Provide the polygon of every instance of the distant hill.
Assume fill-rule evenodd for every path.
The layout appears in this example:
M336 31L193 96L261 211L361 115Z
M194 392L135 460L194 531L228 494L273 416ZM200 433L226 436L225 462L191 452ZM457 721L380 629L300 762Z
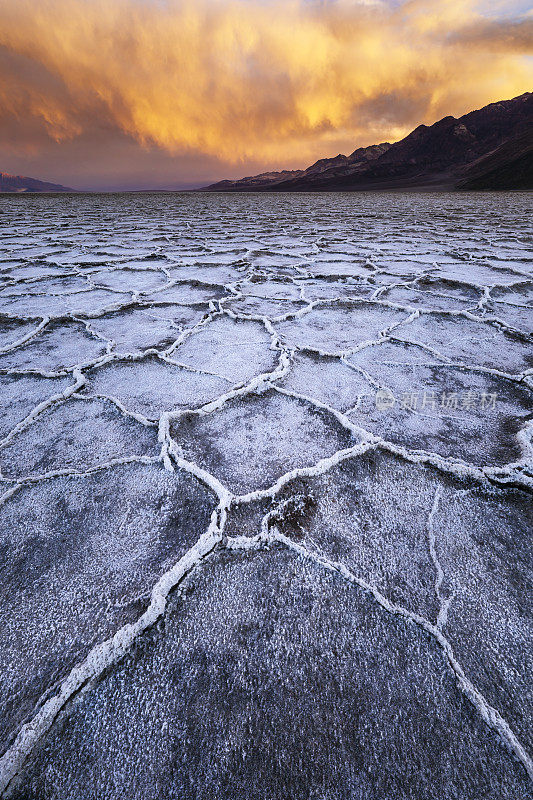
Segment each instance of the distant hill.
M0 172L0 193L24 193L47 192L73 192L73 189L61 185L41 181L36 179L23 176L16 176Z
M290 191L398 189L404 188L495 189L533 189L533 93L526 93L513 99L491 104L458 118L448 116L430 126L420 125L402 140L393 144L385 143L355 150L351 155L321 159L305 170L274 172L233 181L225 180L204 188L200 191Z

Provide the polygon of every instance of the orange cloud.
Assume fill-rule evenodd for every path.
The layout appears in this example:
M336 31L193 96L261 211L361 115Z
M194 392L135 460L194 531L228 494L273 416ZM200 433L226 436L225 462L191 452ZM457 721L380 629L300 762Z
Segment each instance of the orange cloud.
M345 140L357 145L399 138L421 121L430 123L446 114L459 114L492 101L514 96L532 88L532 61L524 56L531 51L531 21L498 22L480 17L470 0L410 0L393 9L381 3L365 4L344 1L316 3L293 0L85 0L1 0L0 19L0 125L12 121L38 135L61 141L89 134L95 126L118 129L144 146L156 146L173 154L200 153L234 163L247 159L290 162L329 153L329 143Z

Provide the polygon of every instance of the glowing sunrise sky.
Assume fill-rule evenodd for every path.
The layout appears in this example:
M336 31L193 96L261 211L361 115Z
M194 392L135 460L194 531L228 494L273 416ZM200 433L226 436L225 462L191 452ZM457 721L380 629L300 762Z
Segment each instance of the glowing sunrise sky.
M0 170L59 182L78 188L108 188L183 187L272 169L305 167L318 158L350 152L358 146L399 139L421 122L430 124L447 114L459 115L493 101L510 98L533 88L533 14L520 2L475 3L470 0L410 0L406 2L356 2L348 0L0 0Z

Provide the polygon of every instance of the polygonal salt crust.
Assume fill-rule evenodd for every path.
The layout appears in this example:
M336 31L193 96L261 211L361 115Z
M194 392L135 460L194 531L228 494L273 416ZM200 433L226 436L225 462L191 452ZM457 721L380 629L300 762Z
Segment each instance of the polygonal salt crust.
M91 267L99 265L105 266L110 260L109 255L103 254L92 254L77 248L70 246L68 252L53 255L49 260L54 264L62 265L69 267L73 265L77 268L86 266ZM75 235L75 228L70 228L73 235Z
M316 356L311 354L296 353L289 374L277 384L288 390L316 400L343 412L354 407L362 395L375 395L375 390L361 374L342 363L339 359Z
M376 284L375 289L381 287L387 287L393 285L398 285L398 283L403 283L407 282L412 283L416 280L420 281L423 276L421 276L415 273L402 274L394 275L387 272L380 271L380 272L373 274L369 282L371 281Z
M443 363L434 355L423 347L414 344L401 341L394 338L391 340L387 340L374 344L346 357L346 360L368 372L378 368L382 365L395 365L400 376L406 365L437 365Z
M375 397L365 397L360 407L349 412L348 417L357 426L399 446L434 454L480 466L503 466L521 460L524 456L517 434L520 429L520 422L506 416L483 414L460 409L456 412L449 413L438 408L412 412L401 407L401 400L396 402L394 408L377 408ZM496 430L490 429L495 422Z
M99 314L108 309L128 304L132 301L130 295L102 289L95 289L82 292L65 297L65 304L68 314L72 315L77 314L89 317Z
M122 414L114 404L107 400L72 398L46 410L29 426L16 435L5 448L0 451L0 466L5 477L19 478L67 469L82 471L104 464L113 459L142 455L158 456L157 431L156 427L148 427Z
M481 299L481 293L479 287L472 286L465 282L466 274L462 280L453 280L435 277L431 275L428 275L418 279L415 285L417 289L451 297L459 300L469 301L470 305L474 305Z
M0 437L5 437L15 426L29 415L35 407L47 399L62 392L74 383L73 377L45 378L35 375L0 375Z
M434 274L449 279L462 281L466 281L476 286L506 286L515 283L521 279L520 275L515 272L504 268L499 269L484 263L473 261L459 262L455 264L439 264Z
M43 293L51 295L68 295L86 291L91 287L85 277L78 275L67 275L62 276L46 277L31 283L32 288L31 291L35 293Z
M496 326L458 316L437 313L422 315L416 319L395 329L393 333L394 338L405 341L423 344L437 351L443 358L473 366L483 366L513 374L519 374L533 365L533 356L530 345L522 339L507 333Z
M8 348L29 334L36 330L38 326L38 321L22 322L4 317L0 319L0 349Z
M381 450L373 450L368 453L348 459L321 476L292 480L272 502L271 525L281 533L336 562L344 563L355 575L376 586L389 600L436 622L439 606L434 589L435 567L430 556L428 521L437 488L452 486L457 482L433 469L406 462Z
M513 303L519 305L533 305L533 284L529 282L523 282L507 287L496 287L491 290L491 296L494 300L509 303Z
M70 263L70 261L75 261L79 257L80 262L90 259L91 255L83 251L72 245L72 241L67 237L66 241L58 241L56 246L51 245L47 248L41 246L37 246L40 236L36 236L36 245L31 249L24 248L20 252L24 254L26 258L44 258L53 264L57 264ZM45 228L40 234L44 233L46 229L50 230L49 226L45 226ZM74 234L75 229L73 225L70 229ZM97 258L102 258L102 256L97 256Z
M291 275L295 273L297 267L301 265L302 261L301 257L284 252L275 252L265 247L261 247L254 250L248 254L247 261L257 270L264 270L271 271L278 275Z
M88 283L82 278L76 275L67 275L63 277L55 276L48 277L48 276L30 281L24 281L9 287L8 291L10 295L14 296L37 295L64 295L87 290L89 287Z
M304 289L305 298L309 301L340 298L351 299L349 298L367 297L375 291L376 286L362 282L336 281L338 280L301 280L298 285Z
M465 300L431 292L420 291L420 289L393 286L380 295L380 299L414 308L420 308L432 310L444 310L448 311L472 309L476 304L476 300Z
M279 354L271 348L271 337L261 323L250 321L236 321L226 316L220 316L201 326L185 339L172 354L173 359L188 366L226 378L235 385L247 382L255 376L272 371L276 367Z
M403 363L405 347L397 346L397 354L393 344L385 344L360 352L349 358L351 362L363 367L378 384L390 390L395 400L393 407L380 407L376 389L371 389L368 401L349 415L356 423L385 438L412 448L426 450L478 464L502 465L520 459L523 454L518 434L531 417L532 395L527 388L512 381L472 370L448 366L436 361L432 364Z
M328 798L336 800L440 800L444 797L492 800L526 800L529 794L528 776L461 691L439 644L417 626L387 612L362 590L318 566L284 551L214 555L189 577L183 591L170 601L163 630L144 633L131 657L120 662L87 692L75 696L29 759L12 796L18 800L88 800L97 797L138 800L196 800L201 797L223 800L253 800Z
M65 268L48 264L46 262L29 264L21 263L16 266L10 267L9 277L19 280L22 279L52 277L64 277L68 272Z
M382 276L392 276L396 282L400 276L403 280L412 279L424 273L427 269L428 265L414 260L402 259L400 254L399 258L388 259L384 258L380 255L372 258L372 262L380 271L380 275L375 278L380 280Z
M105 395L115 397L129 410L156 420L163 412L178 408L196 408L215 399L226 392L231 388L228 381L209 374L196 372L166 362L156 357L148 357L141 360L113 362L87 373L88 381L86 392L90 395Z
M163 276L165 274L161 272L161 268L166 268L170 263L164 254L150 254L139 258L133 258L117 264L117 271L126 270L151 271L156 273L158 269ZM135 246L130 251L130 255L139 254Z
M221 266L225 268L236 263L242 267L248 249L241 241L239 246L232 247L230 238L228 238L229 233L226 228L226 240L222 243L217 231L210 231L210 241L199 239L197 235L193 235L187 240L183 240L184 248L182 252L176 252L172 254L174 258L179 260L179 267L191 268L195 269L210 266L214 268Z
M317 241L315 242L315 246L305 251L308 256L311 253L320 260L337 260L343 257L350 258L356 263L360 263L367 255L366 249L361 243L358 231L352 239L351 233L347 235L345 231L336 230L333 220L325 223L324 227L320 227L320 234ZM279 244L283 245L284 243L280 237Z
M523 771L457 688L457 681L434 638L379 608L357 588L271 548L259 555L214 557L193 574L186 597L171 599L167 631L152 630L133 653L74 699L31 759L13 795L21 799L213 800L523 800L528 794ZM520 273L531 272L529 219L522 195L363 194L303 196L193 195L41 198L34 196L2 200L1 301L33 320L24 332L32 331L43 314L97 315L132 296L108 290L70 291L97 273L155 275L163 265L184 283L138 302L150 319L175 321L180 331L199 322L214 294L238 314L250 307L273 310L288 276L307 287L307 299L357 296L419 277L412 288L394 286L379 299L425 300L446 309L478 304L480 284L493 286L473 313L483 319L495 314L512 327L527 331L530 284ZM526 701L531 669L525 621L531 617L526 587L530 497L516 490L485 490L419 465L405 464L381 451L344 462L318 478L292 480L277 498L231 507L223 533L230 536L255 536L264 516L295 542L344 562L395 600L437 618L467 674L528 746ZM0 511L5 528L3 626L0 632L0 668L7 676L2 704L13 725L7 739L37 711L40 696L96 643L141 614L156 578L205 530L213 504L178 487L164 498L146 476L152 470L170 482L176 478L154 466L129 465L126 477L96 483L96 476L45 480L17 491ZM287 406L276 411L267 394L233 401L217 413L185 421L184 454L250 488L272 481L299 458L312 462L337 445L334 416L284 397ZM436 337L442 359L415 345L383 344L362 349L352 361L398 390L489 390L481 374L442 366L448 355L479 365L478 356L507 372L521 372L525 342L485 323L458 317ZM374 395L352 419L394 442L480 462L501 463L519 456L515 433L524 416L527 395L513 382L489 379L499 400L483 415L470 408L467 421L376 408ZM205 349L205 369L227 376L226 386L258 373L261 357L279 363L265 329L216 316L182 352L197 366ZM155 430L133 423L115 437L118 410L108 401L80 428L48 409L32 427L37 435L17 455L48 448L53 462L68 451L86 462L99 455L107 426L117 444L153 434L152 454L160 453ZM341 362L296 353L287 383L348 410ZM158 371L141 379L133 367L159 363L152 359L89 371L149 408L164 407L168 386ZM74 382L72 374L60 380L10 376L3 381L7 430L44 398ZM64 322L50 327L67 364L92 361L87 351L107 344ZM330 333L344 343L361 332L346 304L335 303ZM21 368L43 368L43 333L10 355ZM187 495L192 519L180 519L176 541L171 515ZM319 271L348 270L349 278L313 279L314 263ZM230 279L248 298L238 302L220 287ZM291 320L291 334L309 336L304 317ZM61 261L66 266L20 262L20 256ZM49 419L59 438L49 448L44 431ZM176 306L174 292L185 303L200 297L203 306ZM23 275L47 279L19 284L11 278ZM385 624L368 622L372 608ZM107 311L91 327L115 318ZM193 401L204 397L195 384ZM43 287L62 296L45 297Z
M300 274L300 266L284 266L279 263L277 259L273 259L275 263L274 263L269 266L260 267L260 274L265 278L279 279L286 278L297 278ZM254 259L249 259L253 262Z
M225 296L226 292L223 287L214 285L213 286L205 285L191 281L191 283L181 282L169 288L151 294L142 298L148 302L174 303L186 305L202 303L213 301Z
M24 267L26 263L25 259L16 257L16 253L12 251L9 241L9 237L3 238L4 250L0 255L0 268L8 274L8 270L15 269L19 267Z
M90 320L90 327L109 342L113 342L113 351L119 353L138 353L150 348L167 349L180 335L180 330L172 321L153 317L149 309L130 308Z
M290 300L296 301L300 299L300 292L298 287L293 283L289 281L263 280L244 283L240 286L240 290L245 297L249 296L267 299Z
M300 310L305 307L305 303L300 301L280 300L248 296L241 299L231 299L224 302L224 308L229 309L233 314L261 317L266 317L270 319L274 319L296 313Z
M505 491L478 487L466 491L444 492L438 502L433 521L436 536L435 547L443 571L442 594L450 600L444 632L451 640L457 657L469 677L493 706L501 713L526 749L531 752L533 741L531 725L530 689L533 676L533 655L531 649L531 532L533 525L533 503L530 493L514 490Z
M486 312L487 316L494 317L502 321L512 328L530 336L533 334L533 308L523 307L513 305L506 303L492 303L488 305Z
M364 262L340 257L335 254L322 254L313 257L306 266L309 272L313 276L336 276L365 278L372 273L373 267L366 266Z
M522 258L518 257L510 259L501 258L503 259L493 258L493 266L500 268L507 268L514 271L517 280L514 284L506 284L510 287L516 285L516 282L520 283L524 281L530 283L533 279L533 259L531 256L531 246L529 243L526 248L522 253Z
M143 303L138 307L142 310L151 318L169 320L175 323L180 330L191 328L200 322L209 312L209 304L188 305L151 303L148 305Z
M8 266L3 263L0 260L0 289L3 290L8 286L13 284L14 275L8 270Z
M65 297L59 296L36 295L26 294L17 295L9 292L11 287L8 287L0 296L0 313L14 317L27 318L33 318L49 316L52 317L58 317L67 313L67 308Z
M340 352L352 349L363 342L377 339L381 332L399 323L407 317L406 313L371 302L353 301L354 302L325 303L318 306L308 313L297 319L277 323L276 329L289 344L330 353Z
M194 461L214 475L233 492L241 494L257 489L266 489L289 470L311 466L320 460L356 443L355 439L332 415L315 408L310 404L280 394L273 389L258 395L250 395L228 402L218 411L204 415L192 415L182 418L171 426L171 434L187 459Z
M169 270L173 279L197 281L201 283L213 284L221 286L241 280L244 278L245 271L244 267L236 268L221 264L204 265L198 264L185 267L178 267L174 264Z
M213 496L191 476L180 471L169 473L159 465L129 464L95 472L87 476L54 478L23 488L0 507L1 583L3 623L0 629L1 712L0 735L2 752L22 722L32 716L38 699L85 657L95 644L111 636L122 626L137 619L148 604L152 586L196 541L207 528L214 503Z
M91 273L90 280L95 284L105 286L125 292L148 292L163 286L168 282L168 278L163 272L150 269L138 270L130 268L120 268Z
M99 340L86 331L85 326L78 322L57 322L51 323L40 333L23 346L4 355L0 355L0 369L25 370L33 369L49 372L55 372L72 368L77 365L90 363L106 353L105 343Z
M533 658L527 643L531 604L528 588L530 555L529 532L533 523L531 496L523 491L488 489L421 465L411 464L379 450L347 460L324 475L291 481L275 500L270 512L272 525L283 534L334 561L344 564L356 575L378 588L388 599L436 623L439 619L463 669L492 705L504 716L527 749L530 745L528 686L533 676ZM260 528L259 509L242 507L233 523L232 535L256 535ZM438 598L434 589L438 571L430 549L432 535L435 553L443 572ZM449 603L446 613L440 612L441 603Z
M37 227L32 230L38 235L33 243L26 239L20 238L17 244L12 249L17 256L24 259L43 259L47 257L52 257L61 253L61 248L54 244L48 245L42 244ZM45 231L42 228L41 233Z

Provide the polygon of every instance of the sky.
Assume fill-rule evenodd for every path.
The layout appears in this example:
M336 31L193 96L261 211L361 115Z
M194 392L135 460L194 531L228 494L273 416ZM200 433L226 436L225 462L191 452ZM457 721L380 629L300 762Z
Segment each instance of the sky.
M186 188L274 169L302 169L318 159L379 142L399 140L420 123L431 124L446 115L457 115L533 89L533 13L530 3L498 0L265 0L0 0L0 171L39 178L82 189Z

